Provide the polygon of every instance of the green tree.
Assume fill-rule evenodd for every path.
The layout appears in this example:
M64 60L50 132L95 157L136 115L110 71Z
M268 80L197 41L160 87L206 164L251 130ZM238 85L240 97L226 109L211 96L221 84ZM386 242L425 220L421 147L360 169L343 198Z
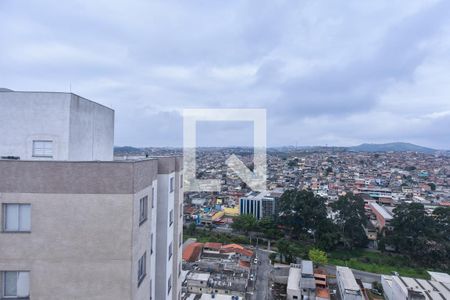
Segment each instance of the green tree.
M332 206L334 211L337 212L336 222L340 230L341 240L346 248L351 249L358 247L365 247L368 241L364 229L367 222L367 217L365 216L364 203L363 199L359 196L350 193L345 196L341 196Z
M434 191L436 190L436 184L431 182L429 183L428 184L433 192Z
M300 235L302 233L308 232L312 233L314 237L319 225L327 220L327 212L324 198L316 196L313 192L307 191L287 190L281 197L278 203L278 207L280 214L279 221L284 226L291 229L291 235L296 236Z
M196 226L195 222L193 222L189 224L187 231L189 235L194 235L196 231Z
M391 223L393 230L388 232L386 238L387 243L395 246L396 250L406 254L425 265L431 266L434 265L444 269L450 267L450 259L449 255L450 251L448 212L444 209L438 209L433 212L433 216L428 215L423 205L419 203L402 203L394 209L394 217Z
M277 256L277 253L270 253L269 256L269 258L272 264L274 264Z
M314 248L309 250L308 255L309 259L314 262L315 265L326 265L328 262L328 260L326 252L316 248Z
M232 228L233 230L243 232L247 234L251 231L253 231L257 230L257 222L256 218L252 215L246 214L242 215L240 215L234 218L233 221Z
M277 225L274 219L270 217L264 217L257 222L257 226L259 230L263 233L265 237L271 239L275 239L279 237L280 235L278 228L277 230Z
M280 261L283 262L283 260L287 262L289 262L292 258L292 248L289 241L285 239L281 239L276 242L276 244L277 248L280 255Z

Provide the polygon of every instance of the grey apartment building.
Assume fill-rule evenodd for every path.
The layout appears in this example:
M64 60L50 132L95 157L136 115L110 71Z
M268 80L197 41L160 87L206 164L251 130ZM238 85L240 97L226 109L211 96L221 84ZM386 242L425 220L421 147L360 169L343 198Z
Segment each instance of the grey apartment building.
M70 93L26 92L1 91L0 96L0 202L0 299L135 299L179 299L181 288L179 277L181 265L182 217L182 157L158 157L139 160L113 161L114 124L114 110Z

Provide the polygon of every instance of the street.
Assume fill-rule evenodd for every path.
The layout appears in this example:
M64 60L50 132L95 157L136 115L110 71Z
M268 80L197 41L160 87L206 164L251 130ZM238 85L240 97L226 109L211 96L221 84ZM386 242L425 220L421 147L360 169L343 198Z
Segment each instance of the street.
M254 293L250 299L257 300L271 300L268 284L269 286L269 275L272 270L272 266L269 259L267 252L263 250L257 249L256 252L260 265L258 265L256 280L256 289Z

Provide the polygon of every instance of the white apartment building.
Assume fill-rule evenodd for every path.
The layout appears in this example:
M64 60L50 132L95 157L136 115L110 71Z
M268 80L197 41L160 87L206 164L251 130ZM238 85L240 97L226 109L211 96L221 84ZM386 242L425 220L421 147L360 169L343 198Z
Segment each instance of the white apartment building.
M18 125L15 118L25 118L26 123L36 123L13 129L16 135L0 140L0 181L0 299L59 299L115 299L119 300L180 299L181 284L178 277L181 266L181 251L178 246L182 237L182 168L182 157L151 158L142 160L112 161L114 111L72 94L56 93L0 92L0 114L9 110L8 120L0 124L0 133L10 133L9 127ZM51 146L36 147L36 141L52 141ZM77 116L72 107L83 108L83 119ZM25 117L27 100L31 106L32 116ZM87 130L85 135L76 133L81 126ZM53 113L66 115L51 121ZM104 128L88 131L88 123L92 128ZM108 123L100 125L100 119ZM106 144L112 149L106 150Z

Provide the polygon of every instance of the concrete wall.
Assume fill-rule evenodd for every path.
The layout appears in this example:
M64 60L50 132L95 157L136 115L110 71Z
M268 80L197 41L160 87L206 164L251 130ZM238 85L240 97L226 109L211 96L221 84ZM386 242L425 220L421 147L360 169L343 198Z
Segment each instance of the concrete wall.
M114 126L114 111L108 108L73 94L71 94L70 117L69 155L69 160L113 160Z
M22 159L34 159L32 155L32 144L33 140L54 140L53 148L54 159L59 160L66 160L70 157L68 156L69 140L69 130L70 94L62 93L40 93L18 92L0 92L0 118L1 122L0 131L0 156L18 156Z
M0 156L17 156L24 160L81 160L85 161L94 160L113 160L114 120L114 111L106 107L73 94L67 93L41 92L0 92L0 118L2 122L0 128ZM53 142L53 158L43 158L33 157L33 140L49 140Z
M156 218L156 212L152 211L150 196L148 219L143 225L139 226L139 198L152 193L152 188L157 182L157 160L148 160L133 162L90 162L20 161L0 160L0 208L3 203L31 203L31 233L8 233L0 232L0 271L13 270L30 271L30 291L32 299L98 299L150 299L150 280L154 276L155 262L151 259L149 238ZM147 278L137 287L137 261L147 250ZM3 214L0 214L0 224L2 224Z
M174 233L173 237L174 251L174 260L172 265L173 281L173 286L176 287L176 292L173 293L172 300L181 300L181 284L182 284L180 276L181 276L182 248L183 239L182 235L183 231L183 217L182 213L183 209L183 188L181 184L181 176L182 172L181 167L182 163L181 158L178 158L176 165L176 170L181 170L175 172L175 182L174 205Z
M30 270L30 291L31 299L40 300L80 299L111 300L131 299L130 280L130 272L132 268L131 253L132 200L132 195L68 194L1 193L0 203L31 203L31 233L0 233L0 270Z
M156 289L156 299L172 299L172 295L174 287L172 282L172 288L170 292L168 290L168 280L172 274L173 255L169 260L168 253L168 249L171 242L173 244L173 223L169 228L169 211L174 207L174 193L169 193L169 186L170 178L174 176L174 172L167 174L158 174L157 222L156 265L156 281L155 285Z
M153 185L151 185L134 195L133 206L132 237L132 255L131 262L132 260L131 275L131 284L132 300L150 300L150 285L152 273L151 269L155 266L151 264L150 238L152 230L152 220L151 195ZM138 283L138 260L146 253L146 276L139 285ZM140 224L140 199L146 196L148 197L148 216L146 221Z

